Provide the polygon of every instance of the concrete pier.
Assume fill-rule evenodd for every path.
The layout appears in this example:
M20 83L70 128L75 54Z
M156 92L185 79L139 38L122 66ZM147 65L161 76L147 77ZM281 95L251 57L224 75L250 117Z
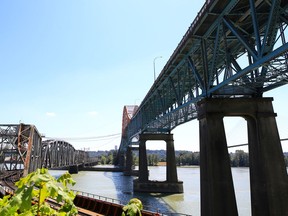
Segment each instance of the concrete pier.
M132 154L132 150L130 146L127 147L126 156L126 162L125 166L124 175L130 176L132 173L132 167L133 163L132 162L133 158Z
M231 216L238 215L232 176L223 120L224 116L239 116L245 118L247 122L248 130L249 161L250 165L251 208L253 216L278 215L288 215L288 178L281 145L272 104L272 98L267 98L249 99L240 98L236 99L205 99L198 103L198 115L200 130L200 152L201 206L201 216L218 216L227 215Z
M138 176L138 170L133 170L133 151L134 151L138 150L139 152L139 147L132 146L128 146L127 148L126 155L126 162L124 171L124 175L129 176Z
M137 192L148 192L169 193L183 193L183 182L178 181L175 155L173 135L171 134L141 134L139 137L139 178L135 180L134 179L133 190ZM149 140L162 140L166 142L166 153L167 151L166 159L167 163L166 168L166 181L153 181L149 180L149 175L147 162L146 143Z

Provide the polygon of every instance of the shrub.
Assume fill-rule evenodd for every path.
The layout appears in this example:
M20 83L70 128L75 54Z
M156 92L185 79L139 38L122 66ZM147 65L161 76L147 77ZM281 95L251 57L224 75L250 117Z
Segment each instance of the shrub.
M68 189L67 184L75 185L75 181L71 177L71 176L68 172L64 174L59 178L57 180L52 176L48 173L48 169L42 168L35 171L22 178L14 184L18 187L14 195L10 196L11 195L4 196L3 199L0 199L0 216L15 216L20 215L31 216L38 215L36 216L53 215L60 216L65 215L72 216L78 213L77 209L73 202L75 195L72 191ZM60 205L59 209L55 210L46 202L45 202L47 198L51 198L57 201Z

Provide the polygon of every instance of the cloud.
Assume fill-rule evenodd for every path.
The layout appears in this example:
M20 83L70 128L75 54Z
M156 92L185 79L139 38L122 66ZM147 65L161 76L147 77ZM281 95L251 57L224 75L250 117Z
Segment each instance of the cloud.
M53 117L57 115L53 112L46 112L46 116Z

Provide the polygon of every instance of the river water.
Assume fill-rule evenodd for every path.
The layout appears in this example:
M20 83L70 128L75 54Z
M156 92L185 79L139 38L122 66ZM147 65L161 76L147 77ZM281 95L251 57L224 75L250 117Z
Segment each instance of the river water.
M158 210L163 213L170 213L174 212L196 216L200 216L200 171L199 167L177 167L178 179L183 182L184 192L183 194L157 194L153 193L149 194L145 193L133 193L133 180L135 177L124 176L121 172L106 172L84 171L71 175L76 182L76 185L72 187L72 189L90 193L102 196L120 200L126 203L132 198L135 197L139 198L142 202L145 209L152 211L156 211ZM239 216L251 216L250 199L249 168L232 168L232 172L238 209ZM164 181L166 177L166 167L160 166L155 167L149 167L149 180L155 180ZM50 173L56 177L60 175L64 171L56 171L54 170Z

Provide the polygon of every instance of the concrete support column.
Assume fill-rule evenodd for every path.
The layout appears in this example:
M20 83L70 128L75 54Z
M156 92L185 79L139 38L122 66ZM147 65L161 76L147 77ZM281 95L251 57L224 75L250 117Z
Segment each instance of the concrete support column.
M124 168L125 166L125 157L123 152L118 152L117 159L117 163L119 167Z
M167 182L178 182L177 170L176 163L175 153L173 136L171 133L168 138L168 136L167 135L166 144L166 164L167 162L166 169L166 178Z
M253 216L288 215L288 178L279 135L275 118L275 113L274 113L271 101L264 101L258 105L262 108L252 116L254 117L247 117L248 127L249 156L250 172L251 198L252 207L251 208Z
M201 112L201 116L199 117L200 129L200 169L201 191L201 216L221 216L226 215L233 216L237 216L238 214L235 195L228 151L222 115L207 113L204 106Z
M161 193L183 193L183 182L178 181L176 165L175 152L174 147L173 134L164 134L144 133L139 135L139 175L138 173L139 178L135 180L134 179L133 190L139 192L147 192L152 193L150 192ZM154 181L149 180L148 175L147 157L146 148L146 140L164 140L166 143L167 151L166 158L167 162L166 169L166 181Z
M232 179L229 164L229 157L228 153L223 122L222 118L225 116L239 116L243 117L247 120L248 130L249 161L250 167L251 208L253 216L274 216L283 215L288 216L288 178L279 135L272 103L273 98L239 98L229 99L205 99L198 103L198 117L200 125L200 160L201 182L201 215L237 215L236 205Z
M130 148L128 145L126 153L126 162L125 171L125 175L131 175L132 171L132 163L133 159L131 146Z
M139 170L139 182L148 182L148 165L147 161L146 144L146 139L143 139L141 135L139 137Z

